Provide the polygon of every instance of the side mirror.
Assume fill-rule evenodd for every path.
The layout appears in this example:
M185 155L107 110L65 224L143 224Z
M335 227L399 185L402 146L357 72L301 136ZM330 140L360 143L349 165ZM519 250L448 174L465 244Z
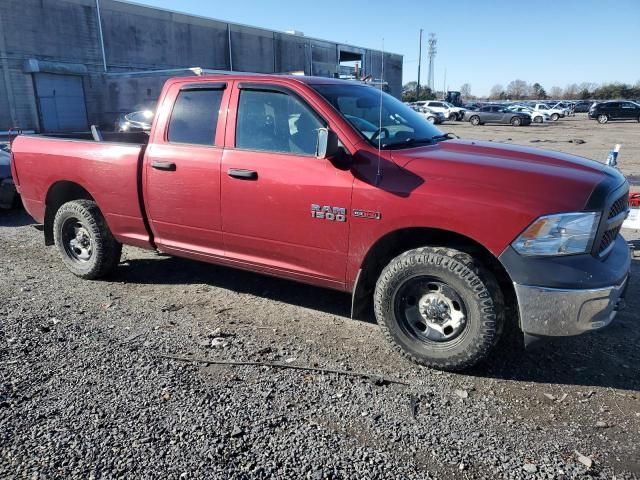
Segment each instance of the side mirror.
M316 157L320 159L330 159L336 156L339 152L338 139L337 135L332 131L327 128L320 128L318 131L317 136Z

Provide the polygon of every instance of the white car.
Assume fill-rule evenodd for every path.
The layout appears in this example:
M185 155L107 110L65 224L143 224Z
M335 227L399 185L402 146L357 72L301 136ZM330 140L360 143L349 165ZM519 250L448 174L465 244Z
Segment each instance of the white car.
M550 119L550 115L543 111L538 111L534 110L530 107L523 106L519 105L514 105L507 108L513 111L529 114L533 122L538 123L548 122Z
M462 121L466 110L465 108L459 107L456 106L447 102L441 102L444 103L449 109L451 113L452 111L455 115L455 120Z
M533 110L538 111L543 113L547 113L552 121L556 121L560 118L565 116L564 110L560 109L554 109L543 103L536 103L532 108Z
M443 113L446 119L453 120L457 118L457 114L451 111L446 102L440 101L418 101L414 104L420 107L426 107L435 112Z
M420 106L416 104L413 104L409 106L419 114L423 116L429 123L436 124L440 124L446 120L444 114L439 112L435 112L431 109L427 107Z

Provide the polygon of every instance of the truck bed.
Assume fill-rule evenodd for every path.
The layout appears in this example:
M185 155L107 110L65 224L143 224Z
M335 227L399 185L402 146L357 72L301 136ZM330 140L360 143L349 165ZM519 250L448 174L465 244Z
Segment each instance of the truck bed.
M143 247L148 247L150 238L145 224L141 196L141 181L142 165L147 136L143 133L107 134L103 142L94 141L91 135L21 135L14 140L12 147L14 159L14 178L26 209L38 222L44 222L47 204L55 201L69 189L80 188L99 204L111 231L118 240Z

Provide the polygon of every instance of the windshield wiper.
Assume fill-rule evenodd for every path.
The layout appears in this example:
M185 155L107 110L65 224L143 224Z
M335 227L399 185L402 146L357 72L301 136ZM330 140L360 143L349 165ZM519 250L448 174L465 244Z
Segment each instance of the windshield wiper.
M385 144L381 145L382 148L387 149L407 148L413 146L417 144L433 144L439 141L443 141L459 137L449 132L447 133L427 138L421 138L419 139L411 137L406 139L402 142L395 143L391 144Z
M418 139L414 138L408 138L401 142L389 144L382 144L381 147L385 149L407 148L414 145L422 143L431 144L435 143L434 137L427 138L422 138Z
M433 141L443 141L453 139L459 139L460 137L450 132L447 132L447 133L440 135L432 137Z

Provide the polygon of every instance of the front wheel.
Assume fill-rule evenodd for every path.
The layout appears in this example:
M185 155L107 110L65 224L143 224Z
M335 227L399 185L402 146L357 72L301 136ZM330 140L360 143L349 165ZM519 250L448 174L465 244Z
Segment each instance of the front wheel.
M535 117L534 118L534 122L537 123L543 123L543 117L541 116L537 116Z
M426 247L408 251L392 260L383 271L377 281L374 300L376 317L385 335L395 348L410 359L422 365L448 370L461 370L470 367L487 358L500 336L503 326L504 299L495 278L468 254L452 249Z
M436 123L436 118L432 116L428 116L430 117L427 117L427 121L432 124Z
M603 124L607 123L609 119L609 117L605 114L599 114L597 118L598 123Z
M76 200L63 204L56 213L53 226L54 242L65 265L76 276L87 279L95 279L103 277L112 272L120 261L122 245L115 240L95 202L88 200Z
M552 121L557 121L559 119L559 115L557 113L553 113L550 117Z
M477 116L472 116L470 119L470 123L475 126L481 125L480 124L480 118Z

